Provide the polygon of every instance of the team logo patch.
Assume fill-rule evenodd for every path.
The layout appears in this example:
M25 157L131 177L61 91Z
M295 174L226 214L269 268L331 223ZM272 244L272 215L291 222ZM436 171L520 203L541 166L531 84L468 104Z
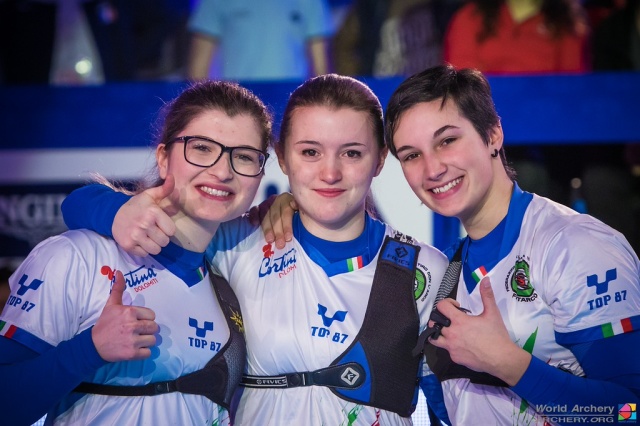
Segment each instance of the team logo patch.
M505 283L505 287L507 291L512 291L512 297L521 302L530 302L536 299L538 295L531 283L530 274L530 268L529 264L525 258L525 256L519 256L516 260L514 267L510 270Z
M332 325L333 321L344 322L348 311L341 311L339 310L334 313L332 317L329 317L326 315L328 308L319 303L318 304L318 314L322 319L323 323L325 327L329 327Z
M414 284L414 299L417 300L421 297L424 292L426 288L426 278L424 273L420 269L416 268L416 272Z
M24 273L18 282L19 286L17 293L18 296L24 296L28 290L37 290L44 281L37 279L33 279L27 284L29 277Z
M263 259L262 259L259 271L259 277L264 277L272 274L273 273L277 273L279 278L283 277L296 269L297 265L296 254L296 249L292 248L281 256L275 258L275 252L273 249L271 244L267 244L262 248L263 254Z
M147 267L143 265L137 269L123 273L127 288L131 288L136 292L142 291L158 283L157 274L153 266ZM106 265L103 265L100 270L101 274L106 276L112 284L115 280L115 274L116 270Z

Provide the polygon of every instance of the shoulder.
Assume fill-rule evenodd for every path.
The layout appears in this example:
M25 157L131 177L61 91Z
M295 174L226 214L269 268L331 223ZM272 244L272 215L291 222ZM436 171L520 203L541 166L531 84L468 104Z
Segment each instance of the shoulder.
M547 272L561 277L569 272L579 275L601 274L615 268L620 273L625 270L631 276L637 276L640 270L640 263L637 256L624 236L619 232L597 219L587 214L579 214L568 208L545 198L535 196L527 213L523 227L524 238L531 238L532 250L538 253Z
M228 251L241 247L247 247L255 244L256 238L261 238L264 242L264 238L262 235L262 231L259 225L252 225L247 216L242 216L233 220L221 224L214 236L207 250L207 258L211 259L216 253Z
M93 231L84 229L67 231L61 234L45 239L34 247L31 253L37 253L39 257L49 252L52 257L61 256L70 253L88 254L98 249L117 245L111 238L102 236Z
M523 225L525 232L529 232L538 240L537 245L546 244L550 248L559 243L574 245L574 249L580 248L582 243L594 243L607 241L616 242L616 244L628 245L625 238L617 231L596 218L587 214L580 214L565 206L540 196L534 195L526 213Z

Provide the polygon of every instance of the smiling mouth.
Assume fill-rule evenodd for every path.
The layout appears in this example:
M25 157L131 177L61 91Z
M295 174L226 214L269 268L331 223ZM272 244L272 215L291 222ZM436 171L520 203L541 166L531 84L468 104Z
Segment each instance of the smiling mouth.
M436 194L440 194L445 192L451 189L459 184L462 180L462 178L458 178L440 187L434 188L430 190L432 192Z
M200 189L204 192L208 194L213 196L224 197L230 195L230 192L214 189L206 186L200 186Z

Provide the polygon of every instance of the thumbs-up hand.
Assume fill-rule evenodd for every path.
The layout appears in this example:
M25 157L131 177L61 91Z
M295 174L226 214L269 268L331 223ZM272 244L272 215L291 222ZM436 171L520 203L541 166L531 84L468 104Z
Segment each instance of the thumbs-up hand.
M160 329L155 321L155 314L152 309L136 306L123 306L122 299L125 288L125 281L123 275L120 271L116 271L115 280L108 299L98 320L92 330L92 339L99 354L104 360L111 362L123 361L148 358L151 353L150 348L156 344L155 334Z
M145 256L149 254L158 254L162 248L169 243L169 239L176 231L175 225L169 215L175 213L171 211L166 211L159 205L174 191L175 181L172 175L168 175L162 186L150 188L134 196L121 207L116 214L112 228L112 233L116 242L128 252L140 256Z
M497 305L489 277L484 277L480 284L480 294L484 309L482 313L475 316L467 314L459 309L459 303L452 299L444 299L437 304L438 311L451 320L451 324L447 327L442 327L440 338L430 339L430 343L448 351L453 361L476 371L489 373L501 379L511 386L516 384L528 366L532 356L514 343L509 335Z

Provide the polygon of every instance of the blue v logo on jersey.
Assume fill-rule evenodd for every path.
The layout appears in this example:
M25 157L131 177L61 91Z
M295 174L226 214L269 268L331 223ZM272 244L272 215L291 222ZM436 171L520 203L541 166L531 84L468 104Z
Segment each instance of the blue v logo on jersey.
M609 283L617 278L617 272L616 268L606 271L605 278L605 282L599 282L597 274L587 276L587 287L596 287L596 294L600 295L608 292L608 287Z
M204 322L204 327L199 327L198 322L198 320L193 318L189 317L189 326L195 328L196 330L196 336L202 338L206 337L207 330L208 331L213 331L214 327L214 326L213 322L207 321Z
M324 327L330 327L335 320L343 323L345 319L348 312L346 311L336 311L333 316L329 318L326 315L327 309L328 308L318 303L318 313L321 317L323 321Z
M219 352L223 345L221 342L214 341L210 341L205 339L208 331L214 331L214 323L210 321L204 321L204 326L200 327L197 319L189 317L189 326L195 329L196 337L192 337L188 336L189 346L195 348L209 350L213 352Z
M28 290L37 290L39 287L43 282L43 281L37 279L33 279L28 285L25 285L25 284L29 278L26 274L23 274L18 283L19 283L20 287L17 292L17 295L21 296L25 295Z

